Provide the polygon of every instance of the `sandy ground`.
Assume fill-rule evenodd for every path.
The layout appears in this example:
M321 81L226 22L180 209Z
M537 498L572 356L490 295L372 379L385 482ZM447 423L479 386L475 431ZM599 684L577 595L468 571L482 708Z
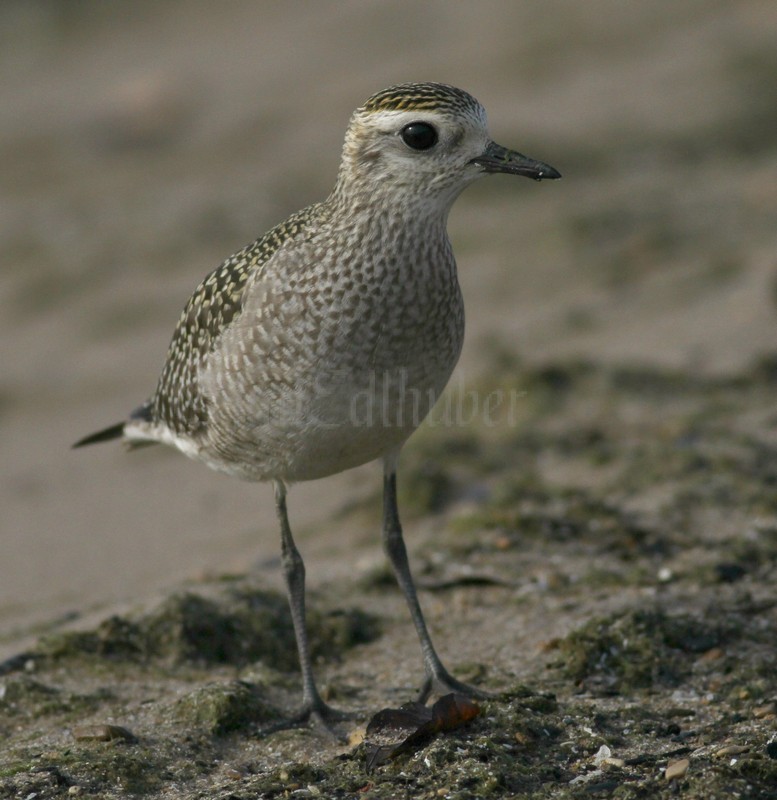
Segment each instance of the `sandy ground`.
M457 378L464 385L476 369L483 337L495 335L530 360L575 353L610 359L718 370L736 368L773 346L776 324L773 299L777 157L773 147L770 78L774 76L777 11L770 2L624 4L614 2L529 2L509 12L503 4L309 4L291 11L283 4L231 3L227 14L206 3L118 6L10 3L3 6L0 147L3 152L1 342L3 560L0 587L0 626L7 636L22 620L50 618L97 603L140 595L202 570L245 567L277 553L269 490L233 482L159 449L127 456L117 448L71 453L69 444L84 433L119 419L152 390L179 309L198 280L225 256L292 211L327 194L336 170L341 137L352 107L379 87L407 79L439 79L466 87L488 107L494 138L554 163L565 175L563 184L535 186L498 177L467 192L450 219L468 309L468 341ZM328 570L322 559L343 545L335 533L323 534L329 513L360 491L372 491L377 470L371 468L294 490L291 508L306 551L318 561L312 575Z
M0 198L0 525L0 656L14 653L36 633L76 614L146 599L188 578L277 563L277 537L270 490L229 480L160 447L128 455L113 445L73 453L68 445L87 432L119 420L152 390L179 310L200 278L229 254L299 207L326 196L336 172L342 135L352 108L380 87L406 80L437 79L467 88L487 106L494 139L557 166L565 180L540 186L502 177L483 182L462 196L449 221L468 313L468 339L454 385L459 392L476 383L494 343L535 366L581 357L606 365L669 367L694 376L734 375L776 349L777 117L773 88L777 77L777 6L770 1L621 3L617 0L450 3L235 3L182 2L125 4L8 2L0 8ZM289 504L312 587L349 575L353 565L380 559L375 520L338 522L338 511L377 492L379 471L370 465L348 474L294 488ZM276 569L262 570L268 586L281 586ZM773 423L763 416L763 435L772 435Z

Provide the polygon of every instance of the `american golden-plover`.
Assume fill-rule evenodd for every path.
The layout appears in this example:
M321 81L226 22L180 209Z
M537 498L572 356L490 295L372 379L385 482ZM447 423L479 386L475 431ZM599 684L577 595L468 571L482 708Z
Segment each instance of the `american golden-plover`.
M424 701L433 690L484 694L452 677L439 659L427 630L410 571L397 508L396 471L400 449L434 404L457 363L464 336L464 309L446 223L452 203L466 186L489 172L522 175L536 180L560 178L555 168L498 145L489 138L484 107L465 91L439 83L413 83L390 87L372 96L353 114L347 129L337 181L328 199L296 213L227 260L204 279L186 305L177 324L156 390L126 421L80 440L77 447L120 437L131 446L161 441L210 467L245 479L272 482L281 533L282 561L302 672L303 704L296 722L312 717L325 722L339 715L322 700L314 680L305 625L304 564L292 537L286 510L287 487L295 482L325 477L380 458L384 468L383 545L408 604L421 646L426 676L418 698Z

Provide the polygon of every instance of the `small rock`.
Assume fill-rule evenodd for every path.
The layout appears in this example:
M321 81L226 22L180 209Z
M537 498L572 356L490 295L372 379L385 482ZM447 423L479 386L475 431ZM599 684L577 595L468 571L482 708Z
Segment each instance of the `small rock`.
M698 661L705 662L709 662L716 661L725 656L725 652L722 648L718 647L714 647L704 652L700 657Z
M669 582L673 579L674 575L671 569L667 567L663 567L659 569L657 575L658 582L665 583Z
M688 759L680 759L682 760L674 761L667 765L665 772L665 779L668 781L677 780L682 778L686 775L690 763Z
M758 719L775 717L777 714L777 703L773 701L765 705L757 707L753 709L753 716Z
M739 755L746 752L750 749L748 746L735 745L727 745L717 750L713 755L717 758L724 758L728 756Z
M593 757L593 761L596 766L600 766L603 762L612 757L612 753L610 748L606 745L602 745L597 752Z
M76 740L111 741L118 740L122 740L130 742L135 742L136 738L129 730L121 726L115 725L103 724L101 725L89 725L76 727L72 729L71 733Z

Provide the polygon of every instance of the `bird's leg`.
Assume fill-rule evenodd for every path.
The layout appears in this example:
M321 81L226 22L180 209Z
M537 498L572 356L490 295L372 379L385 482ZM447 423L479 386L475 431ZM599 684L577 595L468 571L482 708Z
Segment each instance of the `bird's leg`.
M348 718L348 715L331 708L321 697L317 689L314 679L305 619L305 568L303 560L294 542L288 519L286 504L286 488L280 480L274 483L276 508L281 529L282 563L301 668L303 687L303 701L301 710L291 718L265 728L262 732L266 733L303 724L312 719L326 729L332 732L330 724L335 721Z
M407 602L421 645L426 676L418 696L418 702L425 702L433 691L443 692L448 691L461 693L472 697L487 698L493 695L459 681L449 674L437 655L429 634L419 602L410 570L398 512L396 492L396 473L392 464L387 463L384 475L383 531L383 542L385 551L391 563L398 582Z

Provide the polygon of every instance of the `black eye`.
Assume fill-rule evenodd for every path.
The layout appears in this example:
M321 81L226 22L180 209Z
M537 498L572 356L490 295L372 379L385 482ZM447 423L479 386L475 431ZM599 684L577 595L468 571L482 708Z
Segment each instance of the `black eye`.
M415 150L427 150L434 146L438 140L438 135L436 129L432 126L426 123L420 122L412 122L405 126L401 132L401 137L404 143L409 147Z

